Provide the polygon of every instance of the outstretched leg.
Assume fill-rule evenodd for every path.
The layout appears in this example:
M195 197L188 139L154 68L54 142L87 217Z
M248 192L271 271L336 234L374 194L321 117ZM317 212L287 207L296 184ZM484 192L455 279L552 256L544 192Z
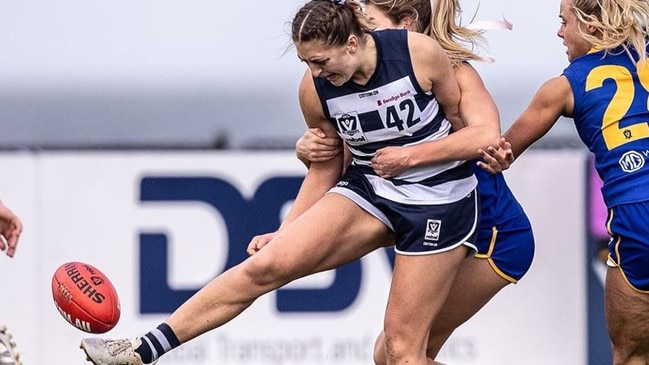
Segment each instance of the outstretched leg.
M383 223L340 194L327 194L311 208L282 230L261 250L241 263L216 277L176 310L165 322L181 344L228 322L240 314L262 295L304 276L341 266L393 241L392 234ZM127 364L138 364L150 362L135 349L140 346L140 339L107 342L103 340L92 339L82 341L82 345L89 359L97 365L118 365L122 357ZM153 355L152 362L160 356L159 352Z

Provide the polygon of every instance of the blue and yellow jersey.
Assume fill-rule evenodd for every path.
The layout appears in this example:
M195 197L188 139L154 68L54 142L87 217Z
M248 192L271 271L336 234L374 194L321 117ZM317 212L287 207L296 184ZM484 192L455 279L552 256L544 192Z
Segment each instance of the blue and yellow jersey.
M622 204L649 200L649 168L647 161L649 154L649 62L637 64L631 59L638 59L637 54L621 48L610 52L594 51L575 59L564 71L563 75L569 80L574 96L574 108L573 117L579 137L595 156L595 167L603 182L602 193L608 207Z

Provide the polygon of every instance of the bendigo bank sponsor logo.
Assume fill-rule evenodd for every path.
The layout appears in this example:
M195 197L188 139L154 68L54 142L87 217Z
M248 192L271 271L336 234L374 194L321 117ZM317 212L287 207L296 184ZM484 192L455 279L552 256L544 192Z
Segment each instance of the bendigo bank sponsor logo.
M383 106L381 105L393 103L404 97L405 97L409 96L412 92L411 90L407 90L399 93L388 98L381 99L377 100L378 107L379 106Z

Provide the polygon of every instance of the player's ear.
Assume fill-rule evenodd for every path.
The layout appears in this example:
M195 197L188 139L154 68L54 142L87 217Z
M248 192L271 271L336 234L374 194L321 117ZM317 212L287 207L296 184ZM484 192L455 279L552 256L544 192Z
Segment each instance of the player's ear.
M349 53L351 54L355 54L359 47L359 40L356 35L350 35L347 41L346 46Z
M416 24L412 17L408 15L406 15L402 17L400 22L399 27L410 31L417 31L416 26Z
M591 25L586 25L585 28L586 33L590 35L593 35L597 33L598 31L598 30L595 26Z

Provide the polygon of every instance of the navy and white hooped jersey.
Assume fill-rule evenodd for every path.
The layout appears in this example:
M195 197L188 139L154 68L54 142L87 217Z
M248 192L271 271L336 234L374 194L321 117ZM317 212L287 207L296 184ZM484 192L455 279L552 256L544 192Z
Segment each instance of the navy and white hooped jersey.
M451 131L451 127L433 93L422 90L414 74L408 46L408 32L404 30L382 30L371 33L377 48L377 64L374 73L365 85L357 84L351 80L340 86L334 86L325 79L315 78L314 83L326 116L334 123L339 134L353 155L353 164L362 170L379 196L404 204L442 204L456 201L467 196L477 184L469 163L465 161L459 161L413 168L392 179L382 179L375 174L371 167L371 160L377 150L389 146L409 146L436 140L447 136Z
M570 83L574 97L574 106L573 117L579 137L595 156L595 165L599 175L603 182L602 192L608 208L620 204L637 202L649 200L649 125L649 62L636 64L631 60L630 53L637 59L637 54L632 51L628 52L621 48L605 53L604 51L592 52L577 58L565 69L563 74Z

